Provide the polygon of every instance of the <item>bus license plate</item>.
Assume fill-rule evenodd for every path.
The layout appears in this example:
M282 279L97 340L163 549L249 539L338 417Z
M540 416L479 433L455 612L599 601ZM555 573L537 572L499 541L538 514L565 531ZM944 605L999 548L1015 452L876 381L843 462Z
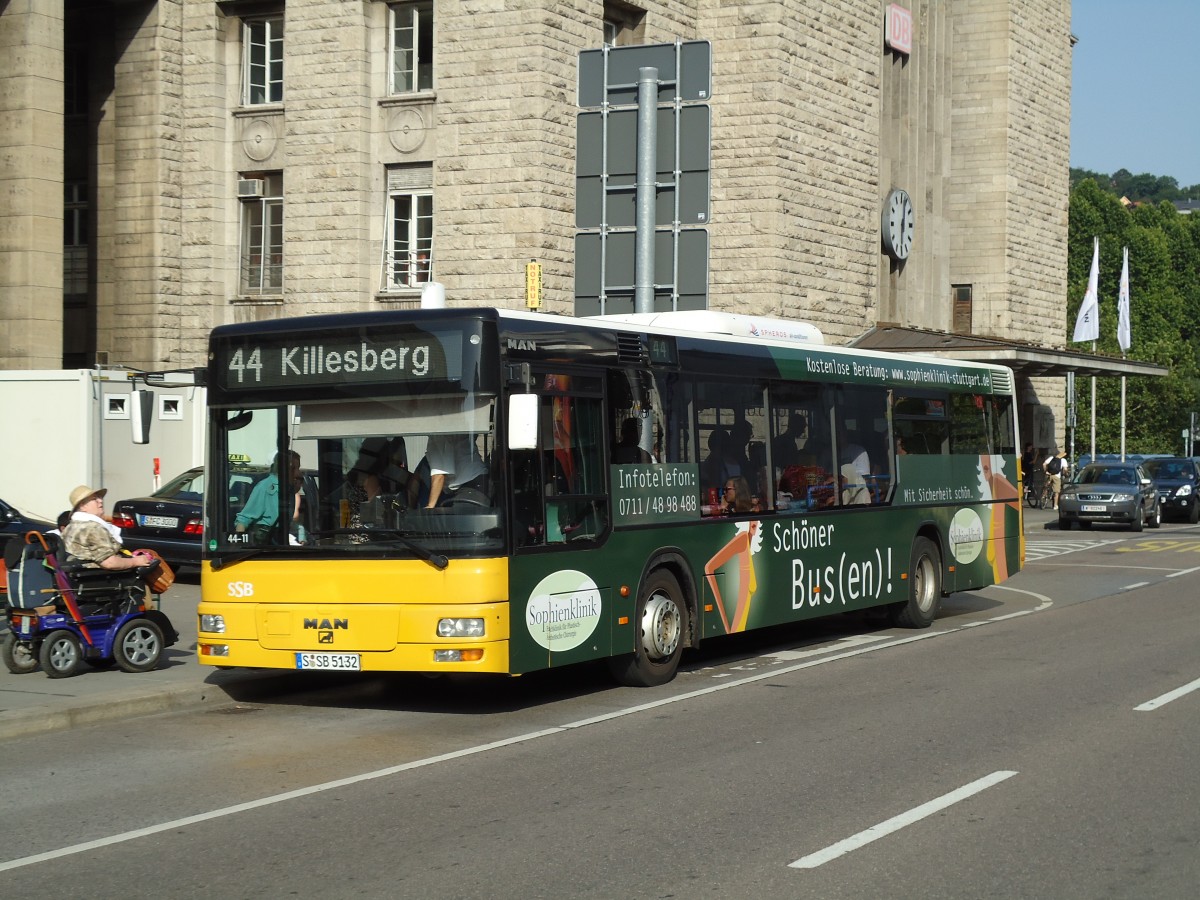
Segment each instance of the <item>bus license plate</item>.
M173 528L178 526L179 518L160 516L146 515L140 517L142 526L157 527L166 527Z
M295 653L295 668L306 670L327 670L360 671L360 655L348 653L299 653Z

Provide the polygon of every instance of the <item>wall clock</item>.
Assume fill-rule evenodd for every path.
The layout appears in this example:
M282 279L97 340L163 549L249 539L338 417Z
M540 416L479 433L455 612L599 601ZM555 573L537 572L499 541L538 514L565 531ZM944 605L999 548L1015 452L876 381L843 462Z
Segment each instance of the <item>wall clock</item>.
M886 198L881 218L882 239L885 252L895 260L902 261L909 256L914 236L915 214L911 199L905 190L893 189Z

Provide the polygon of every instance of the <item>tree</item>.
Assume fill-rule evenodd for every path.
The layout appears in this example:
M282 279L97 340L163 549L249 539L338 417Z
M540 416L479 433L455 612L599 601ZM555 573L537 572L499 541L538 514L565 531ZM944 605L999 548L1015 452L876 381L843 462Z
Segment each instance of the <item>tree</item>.
M1192 411L1200 412L1200 217L1180 215L1168 201L1126 209L1113 191L1104 189L1095 178L1082 178L1071 192L1068 237L1068 341L1090 273L1093 237L1100 237L1100 334L1096 352L1119 357L1116 335L1118 289L1123 246L1130 250L1131 358L1169 367L1166 377L1134 377L1127 379L1126 408L1126 448L1131 453L1181 453L1181 431L1189 426ZM1097 453L1114 453L1120 450L1120 379L1102 377L1097 384ZM1121 169L1111 181L1131 189L1135 183L1149 184ZM1174 179L1152 179L1156 190L1178 189Z

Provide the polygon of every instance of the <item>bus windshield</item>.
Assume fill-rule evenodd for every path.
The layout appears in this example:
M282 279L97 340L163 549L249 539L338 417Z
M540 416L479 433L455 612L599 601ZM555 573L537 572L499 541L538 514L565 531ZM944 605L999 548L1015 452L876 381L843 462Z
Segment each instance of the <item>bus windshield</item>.
M310 555L420 556L432 553L451 556L493 555L503 550L505 533L494 464L497 460L495 395L466 390L451 393L329 398L300 403L215 410L212 419L215 452L212 485L228 484L228 491L210 491L209 553L257 551Z

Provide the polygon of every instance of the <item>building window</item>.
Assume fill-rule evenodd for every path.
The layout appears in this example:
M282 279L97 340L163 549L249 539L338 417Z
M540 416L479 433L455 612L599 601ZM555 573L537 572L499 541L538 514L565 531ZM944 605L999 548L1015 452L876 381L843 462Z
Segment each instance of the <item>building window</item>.
M284 23L282 15L263 19L245 20L243 26L243 104L248 106L279 103L283 102L283 47Z
M391 73L390 94L399 94L433 90L433 4L428 2L401 4L391 7Z
M605 0L602 23L604 44L611 46L626 46L644 42L644 11L630 4L616 0Z
M86 48L72 47L66 50L64 56L64 114L70 116L81 116L87 114L88 94L87 65L88 61Z
M259 173L242 176L238 181L241 212L241 237L240 292L244 295L279 294L282 290L283 258L283 202L281 173Z
M411 166L389 169L387 175L387 220L385 232L385 243L383 289L389 291L417 288L432 280L433 258L433 203L431 166Z
M88 236L88 209L87 186L86 182L65 182L64 187L63 246L63 290L65 295L85 294L88 289L88 263L89 259Z
M972 333L972 285L952 285L953 323L952 329L954 333L967 334Z

